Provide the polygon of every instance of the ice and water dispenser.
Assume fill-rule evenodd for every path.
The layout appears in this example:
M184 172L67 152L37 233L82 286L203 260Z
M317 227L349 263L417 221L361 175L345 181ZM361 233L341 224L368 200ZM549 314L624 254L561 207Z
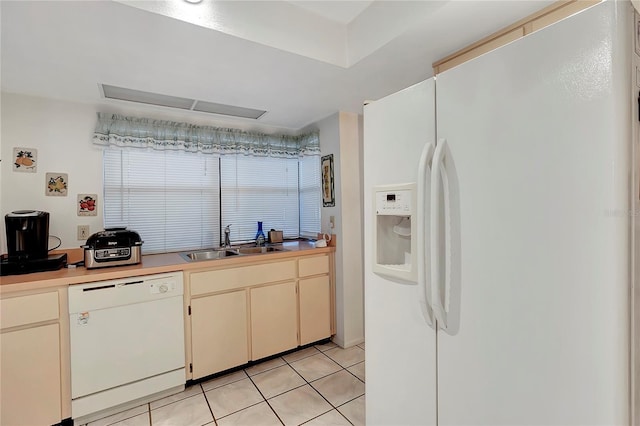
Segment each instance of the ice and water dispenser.
M406 281L416 282L417 278L416 257L417 237L416 232L416 199L415 183L379 186L374 188L375 215L374 230L375 258L373 264L373 271L381 275Z

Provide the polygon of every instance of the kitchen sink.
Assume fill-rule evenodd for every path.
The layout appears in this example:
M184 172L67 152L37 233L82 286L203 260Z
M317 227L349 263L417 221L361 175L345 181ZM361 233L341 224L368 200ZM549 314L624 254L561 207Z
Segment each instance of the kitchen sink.
M231 256L235 256L239 254L235 251L231 250L202 250L200 251L195 251L191 252L181 253L180 254L185 260L189 261L193 261L212 260L219 259Z
M213 260L220 259L232 256L243 255L262 254L266 253L286 251L283 247L265 246L263 247L242 247L222 249L215 249L203 250L181 253L179 255L189 262L194 261Z
M234 250L241 254L258 254L274 252L287 251L281 247L267 246L262 247L241 247Z

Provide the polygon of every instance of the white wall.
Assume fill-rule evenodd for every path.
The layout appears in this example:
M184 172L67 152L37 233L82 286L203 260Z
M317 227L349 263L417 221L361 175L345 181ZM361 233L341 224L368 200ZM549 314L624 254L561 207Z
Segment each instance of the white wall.
M333 340L339 345L344 346L344 299L342 295L343 284L342 273L343 268L342 255L343 248L341 243L342 229L342 222L340 212L341 189L339 184L341 175L341 169L337 167L340 163L340 145L339 112L315 123L314 127L319 130L321 151L322 155L334 154L334 170L335 192L336 200L335 207L322 207L321 212L321 232L336 234L336 240L335 267L336 305L336 335ZM335 216L335 227L331 229L329 223L330 216Z
M103 220L100 206L96 217L78 217L76 211L77 193L98 194L98 204L102 199L102 149L93 145L91 140L97 119L96 112L115 113L134 116L187 122L194 124L236 128L248 131L290 134L290 130L264 126L238 119L221 120L211 115L125 103L83 104L2 92L0 100L1 148L0 179L2 183L0 195L0 212L2 216L12 211L26 209L42 210L50 212L50 234L62 238L61 248L77 248L86 241L77 239L77 225L90 225L90 234L103 229ZM38 151L37 173L21 173L13 171L13 147L32 148ZM45 196L45 176L47 172L67 173L69 182L67 197ZM3 218L0 233L0 252L6 253L6 236ZM55 240L50 240L50 247L54 246Z
M96 120L96 109L85 105L10 94L2 94L1 124L2 152L1 173L2 177L1 210L2 218L8 212L25 209L44 210L50 213L50 234L62 239L62 248L78 247L85 242L77 240L77 224L89 225L91 233L102 229L102 216L99 208L97 217L78 217L76 211L77 193L96 193L100 204L102 196L102 162L101 150L90 143ZM37 149L37 173L13 172L13 147L32 148ZM68 195L64 197L45 196L45 176L47 172L68 173ZM6 252L6 237L3 219L2 224L2 253ZM50 239L50 247L54 246L55 241Z
M342 258L344 267L342 272L344 307L344 346L348 347L364 341L364 288L363 265L363 196L362 187L363 183L362 154L363 143L360 118L357 114L340 112L340 162L341 178L339 182L341 189L341 201L342 237L339 241L343 247Z
M364 341L364 319L363 296L364 290L362 248L362 142L361 119L357 114L340 112L324 119L315 124L320 133L320 143L322 155L334 154L335 207L322 207L322 231L336 233L336 319L337 331L334 341L341 346L348 347ZM329 223L329 216L335 216L335 228L331 230Z

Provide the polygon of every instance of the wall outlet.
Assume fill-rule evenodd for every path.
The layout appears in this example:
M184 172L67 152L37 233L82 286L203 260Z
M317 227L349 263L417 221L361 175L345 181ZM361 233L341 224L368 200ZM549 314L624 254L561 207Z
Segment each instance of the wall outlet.
M90 229L89 225L78 225L77 228L77 239L80 240L85 240L89 238L89 235Z
M329 217L330 228L333 229L335 228L335 215L334 217L333 215Z

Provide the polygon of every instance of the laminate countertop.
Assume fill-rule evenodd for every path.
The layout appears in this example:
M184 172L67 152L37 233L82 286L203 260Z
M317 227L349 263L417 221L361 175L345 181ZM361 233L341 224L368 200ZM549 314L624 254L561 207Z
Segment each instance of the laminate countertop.
M202 269L235 267L252 264L259 262L271 261L306 255L335 252L335 247L316 248L313 243L306 241L294 241L281 244L285 250L267 253L225 257L221 259L197 261L187 261L178 253L173 253L150 255L143 255L141 263L135 265L119 266L94 269L88 269L84 267L64 268L58 270L0 277L0 294L5 294L13 292L44 289L76 284L161 273Z

